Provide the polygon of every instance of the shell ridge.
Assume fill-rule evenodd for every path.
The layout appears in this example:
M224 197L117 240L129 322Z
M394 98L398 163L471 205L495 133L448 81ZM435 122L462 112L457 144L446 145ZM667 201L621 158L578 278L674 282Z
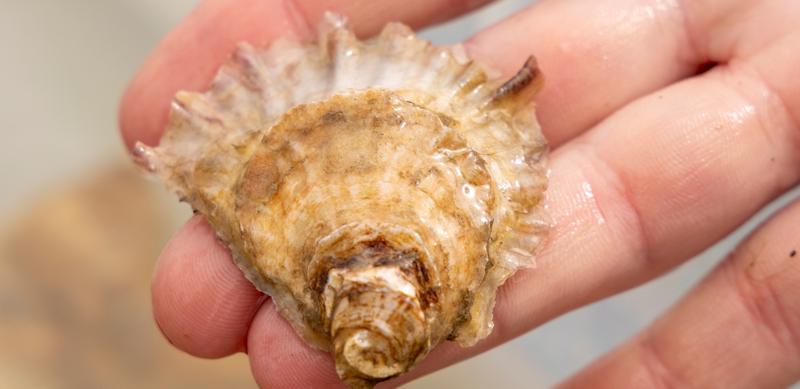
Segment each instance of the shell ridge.
M253 83L259 83L258 88L260 99L265 102L260 106L262 115L277 118L277 113L284 112L294 105L297 99L294 95L294 90L288 82L291 78L285 77L284 68L275 66L265 62L263 56L258 55L258 52L248 45L245 49L241 49L237 48L236 52L249 64L247 69L254 77Z

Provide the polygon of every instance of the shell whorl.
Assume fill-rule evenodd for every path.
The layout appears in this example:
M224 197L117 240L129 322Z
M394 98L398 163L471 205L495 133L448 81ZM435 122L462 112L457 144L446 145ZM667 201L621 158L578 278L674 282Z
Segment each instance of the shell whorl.
M132 154L137 166L158 176L169 189L207 218L219 237L229 245L234 259L258 289L270 295L281 313L308 344L335 354L338 374L352 387L367 387L410 370L437 344L448 339L468 346L489 335L496 289L519 268L532 266L550 225L540 203L546 184L544 161L546 146L529 102L543 81L534 60L529 59L518 74L503 85L467 57L459 47L439 48L416 38L410 28L391 23L373 41L358 41L341 18L328 15L316 43L280 41L261 51L241 43L219 72L207 94L179 92L173 103L168 126L158 148L137 144Z
M319 294L323 325L330 335L338 374L354 388L365 382L378 382L407 372L425 356L434 340L437 318L441 317L438 307L438 282L430 278L427 267L432 265L429 256L419 236L409 229L394 225L385 225L355 222L344 226L320 241L309 272L317 275L314 285Z

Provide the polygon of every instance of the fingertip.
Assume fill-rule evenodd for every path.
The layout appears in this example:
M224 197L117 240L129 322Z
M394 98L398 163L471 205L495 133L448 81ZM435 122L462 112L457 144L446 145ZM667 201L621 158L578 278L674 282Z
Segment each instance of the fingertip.
M213 231L203 217L197 216L190 220L171 240L162 254L156 267L152 288L154 314L159 327L164 335L173 345L190 354L205 358L219 358L245 350L247 333L251 319L263 294L257 291L231 259L229 250L217 241Z
M169 107L171 96L157 91L147 90L153 87L146 85L149 83L143 81L151 78L149 69L143 68L131 81L126 89L120 102L118 116L118 123L125 146L128 150L132 150L136 142L141 142L149 146L154 146L158 144L161 134L167 123L168 115L167 107Z

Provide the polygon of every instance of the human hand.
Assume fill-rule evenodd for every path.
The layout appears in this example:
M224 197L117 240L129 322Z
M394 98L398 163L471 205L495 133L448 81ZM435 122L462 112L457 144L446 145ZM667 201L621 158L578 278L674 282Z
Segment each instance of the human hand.
M493 335L468 349L449 343L440 345L411 373L381 385L393 387L493 347L566 312L649 281L695 255L733 230L769 201L798 183L800 176L800 46L800 3L788 1L728 0L693 2L629 0L545 0L464 42L472 57L511 76L530 53L535 55L548 81L537 99L539 120L552 148L550 183L545 202L556 224L546 248L539 254L537 269L520 271L499 290ZM793 203L764 225L672 310L640 334L562 385L566 387L783 387L800 378L800 255L790 256L800 248L800 203ZM329 354L309 348L235 266L202 217L197 216L179 231L164 251L155 272L153 290L155 316L164 334L174 345L191 354L211 358L247 350L255 379L263 387L342 387ZM247 41L259 47L283 35L308 40L325 9L345 14L359 35L372 35L389 20L398 20L417 28L454 16L478 4L458 1L346 1L207 0L156 48L124 95L120 116L123 137L129 147L137 140L156 145L165 125L170 101L178 89L203 90L237 41ZM709 63L719 64L696 76Z

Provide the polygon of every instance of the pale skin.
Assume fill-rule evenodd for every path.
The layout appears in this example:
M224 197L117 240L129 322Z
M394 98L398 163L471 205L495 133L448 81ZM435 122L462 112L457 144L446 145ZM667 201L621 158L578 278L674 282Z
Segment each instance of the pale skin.
M548 81L537 99L539 120L552 148L546 206L556 223L548 243L539 256L538 268L519 272L500 289L492 336L467 349L449 342L439 346L412 372L381 387L394 387L501 344L571 310L650 281L720 240L770 201L799 183L800 163L800 2L788 0L544 0L464 42L471 56L511 77L529 54L535 55ZM680 302L642 332L561 384L561 388L753 388L782 388L800 379L800 252L800 212L800 202L795 201L763 225ZM198 357L215 358L247 351L255 379L261 387L343 387L328 353L308 348L276 311L272 303L249 284L201 216L195 216L173 238L158 261L152 289L155 316L163 334L177 347ZM401 1L341 0L207 0L184 21L152 52L124 95L119 116L122 134L128 147L138 140L154 146L163 132L170 100L177 90L204 91L222 61L240 40L261 46L283 36L305 40L314 37L313 28L328 9L345 15L361 38L374 34L388 21L399 20L417 29L463 13L484 2L453 0L405 0Z

